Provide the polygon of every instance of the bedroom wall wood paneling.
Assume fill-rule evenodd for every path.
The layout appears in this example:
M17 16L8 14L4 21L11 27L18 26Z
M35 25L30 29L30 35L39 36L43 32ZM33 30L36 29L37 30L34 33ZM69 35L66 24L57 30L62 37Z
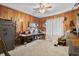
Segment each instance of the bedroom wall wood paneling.
M28 14L15 10L4 6L0 5L0 18L9 19L11 20L11 18L16 21L17 28L16 28L18 33L19 31L23 30L21 31L26 31L28 27L28 23L32 22L36 22L39 23L39 19L38 21L39 18L37 18ZM21 29L20 25L21 27L20 22L21 21L23 25L22 24L22 29Z

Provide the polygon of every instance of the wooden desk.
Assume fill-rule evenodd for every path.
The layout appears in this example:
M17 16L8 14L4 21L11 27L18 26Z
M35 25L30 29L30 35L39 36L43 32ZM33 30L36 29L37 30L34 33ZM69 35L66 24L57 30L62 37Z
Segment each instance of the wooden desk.
M38 39L38 37L42 37L39 39L45 39L45 34L41 33L37 33L39 34L21 34L19 35L21 43L21 44L25 44L23 43L25 42L29 43L30 42Z

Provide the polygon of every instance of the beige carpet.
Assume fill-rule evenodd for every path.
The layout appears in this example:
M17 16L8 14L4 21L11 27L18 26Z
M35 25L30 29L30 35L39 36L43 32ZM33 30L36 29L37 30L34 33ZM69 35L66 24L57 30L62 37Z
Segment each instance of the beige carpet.
M29 43L26 45L19 46L14 49L15 50L9 51L10 55L15 56L68 56L68 47L60 46L56 47L52 44L54 43L47 40L38 40L34 41L30 43ZM0 54L3 56L5 54Z

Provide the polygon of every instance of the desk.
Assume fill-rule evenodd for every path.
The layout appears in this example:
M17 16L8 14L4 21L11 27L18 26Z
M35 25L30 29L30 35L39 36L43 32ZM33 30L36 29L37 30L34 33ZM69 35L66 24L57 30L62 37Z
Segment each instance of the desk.
M41 39L45 39L45 34L41 33L37 33L39 34L21 34L19 35L21 43L22 44L24 44L24 42L30 43L29 42L39 39L37 38Z

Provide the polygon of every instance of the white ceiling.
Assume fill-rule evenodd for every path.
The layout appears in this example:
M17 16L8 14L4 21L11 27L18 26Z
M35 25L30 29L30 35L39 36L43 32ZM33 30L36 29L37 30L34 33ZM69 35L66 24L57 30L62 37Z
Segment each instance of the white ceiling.
M40 18L49 16L54 15L65 12L71 10L72 10L72 8L74 5L74 3L52 3L52 8L47 11L47 12L43 14L39 13L37 13L32 9L37 5L39 4L37 3L4 3L0 4L11 8L12 8L16 10L21 11L25 13L27 13L36 17Z

